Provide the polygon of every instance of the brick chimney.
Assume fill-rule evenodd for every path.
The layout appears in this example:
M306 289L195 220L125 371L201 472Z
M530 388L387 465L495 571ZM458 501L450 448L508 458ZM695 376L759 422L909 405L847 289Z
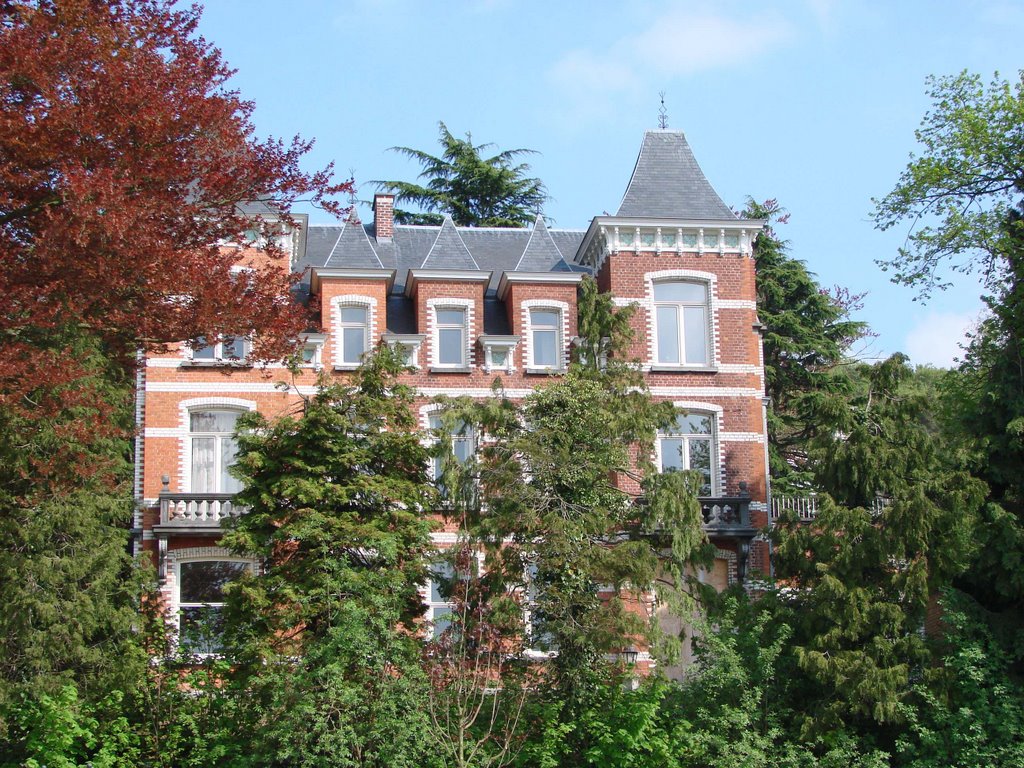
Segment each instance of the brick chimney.
M394 234L394 196L389 194L375 194L373 207L374 213L374 228L376 240L380 242L392 242Z

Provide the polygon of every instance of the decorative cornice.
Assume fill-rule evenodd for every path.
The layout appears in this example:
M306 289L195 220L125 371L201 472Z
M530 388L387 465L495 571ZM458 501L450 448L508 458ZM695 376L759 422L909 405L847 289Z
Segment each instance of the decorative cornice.
M513 272L507 271L502 273L497 289L497 299L503 300L510 284L515 283L550 284L579 284L584 277L583 273L549 272Z
M423 281L458 282L481 283L486 284L490 281L492 273L488 271L470 270L446 270L424 269L410 269L405 288L405 295L411 298L416 282Z
M382 269L360 269L313 267L311 275L311 288L314 293L319 291L321 280L326 279L365 280L387 280L387 288L390 293L396 274L396 270Z

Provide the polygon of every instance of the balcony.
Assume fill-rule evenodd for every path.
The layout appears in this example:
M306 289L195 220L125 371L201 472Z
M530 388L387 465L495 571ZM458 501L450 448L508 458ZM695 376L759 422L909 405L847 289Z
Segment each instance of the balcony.
M705 531L710 535L746 535L753 536L757 532L752 524L750 514L750 495L745 495L730 497L702 497L698 499L701 505Z
M777 496L773 495L771 500L770 513L770 524L774 525L785 513L795 512L799 523L812 523L818 514L818 500L815 495L803 496Z
M215 534L220 532L222 521L244 514L248 508L234 503L234 493L177 493L169 491L169 478L164 475L162 489L159 495L160 521L155 530L158 534L174 533Z

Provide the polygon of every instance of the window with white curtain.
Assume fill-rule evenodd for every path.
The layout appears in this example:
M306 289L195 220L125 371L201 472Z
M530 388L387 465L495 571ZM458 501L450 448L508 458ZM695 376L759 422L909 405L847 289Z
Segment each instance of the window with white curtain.
M445 307L436 309L436 338L437 348L435 352L436 364L445 367L465 367L469 364L466 358L466 322L467 312L465 308L457 307Z
M237 422L240 412L233 410L194 410L189 413L189 440L191 459L191 492L196 493L235 493L241 490L241 483L227 471L234 462L236 451L235 435Z

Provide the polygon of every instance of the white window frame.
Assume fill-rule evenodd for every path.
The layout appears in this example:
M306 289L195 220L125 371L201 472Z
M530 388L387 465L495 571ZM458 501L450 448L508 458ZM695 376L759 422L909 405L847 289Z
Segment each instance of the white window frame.
M350 368L357 368L362 362L363 358L369 350L369 339L370 311L368 306L360 304L350 303L338 306L339 315L338 326L339 331L337 341L339 349L339 365ZM349 329L361 331L362 341L357 360L350 360L347 347ZM363 320L359 322L346 321L344 317L345 310L360 310L363 314Z
M418 334L399 334L385 333L382 337L382 341L387 344L394 350L402 355L404 364L410 367L418 370L420 368L419 357L420 350L424 337Z
M689 470L690 442L697 440L709 442L709 454L710 488L707 496L714 497L719 495L720 469L719 419L722 412L704 407L693 408L677 405L678 411L676 416L695 416L709 419L711 428L710 434L694 434L674 432L669 429L658 429L655 446L655 462L659 473L663 471L663 440L682 440L684 448L681 457L683 469Z
M301 338L303 345L303 352L307 349L313 349L311 360L307 361L302 359L300 354L300 367L305 368L311 368L315 370L321 370L323 366L322 360L325 337L321 334L309 334Z
M466 429L461 434L451 433L450 438L452 445L452 455L458 456L456 444L469 445L465 458L459 463L464 463L473 459L476 455L478 447L476 431L471 425L466 425ZM432 436L432 444L436 446L439 441L437 434L443 427L440 421L442 417L442 410L438 408L426 413L427 426ZM432 481L436 484L442 475L442 462L445 457L436 455L431 457L430 476Z
M514 336L508 337L489 337L485 335L480 337L480 343L484 351L484 369L487 374L496 371L503 371L509 374L513 373L515 369L514 354L519 342L519 337ZM494 360L494 352L499 350L504 351L506 355L505 364L497 365Z
M225 354L225 344L223 340L212 345L205 344L205 337L200 337L187 344L188 359L195 365L222 365L227 364L232 365L242 365L246 364L251 348L250 340L244 336L235 335L226 337L241 342L241 355L234 357ZM202 349L214 349L213 358L197 357L196 353Z
M183 603L181 598L182 586L182 565L197 562L231 562L244 564L249 572L255 574L258 570L256 562L249 558L239 557L230 553L222 547L206 547L202 548L193 548L183 551L173 551L167 554L171 561L169 570L173 577L173 588L171 596L170 617L176 645L179 641L181 629L181 614L183 608L200 607L223 608L224 603ZM216 653L200 652L198 656L216 656Z
M522 317L524 333L526 340L526 372L564 372L567 367L567 359L568 317L569 305L565 302L542 299L531 299L522 302ZM536 347L532 314L534 310L554 312L558 312L558 320L554 328L556 335L556 357L554 365L542 365L536 362L535 355ZM549 326L543 326L544 330L549 330Z
M366 310L366 323L362 326L364 331L363 342L363 357L372 351L371 340L377 337L376 330L378 309L376 300L373 296L357 295L340 295L331 298L331 313L333 337L332 342L333 348L334 370L355 370L362 362L346 362L344 350L344 328L359 327L354 324L342 323L342 309L347 308L358 307Z
M653 280L651 284L651 295L652 319L655 353L653 364L657 366L688 368L705 368L711 366L713 358L711 326L712 322L711 305L711 287L708 281L682 277L669 277ZM687 358L685 308L702 308L704 312L703 334L705 355L703 360L688 362ZM676 327L677 347L675 351L679 359L675 362L663 361L660 340L658 313L659 308L674 308L676 312ZM678 300L656 300L655 293L657 286L666 284L684 284L698 286L704 291L704 300L699 302Z
M185 448L183 465L184 475L187 480L187 486L190 493L205 493L216 494L234 492L225 490L221 486L221 467L223 458L224 442L224 437L230 435L230 439L234 440L237 433L192 431L191 420L193 414L205 412L233 412L239 416L251 409L247 409L233 404L205 403L191 406L185 409ZM202 439L214 438L214 462L217 490L209 491L198 491L194 486L194 463L195 451L194 442L197 438Z
M562 339L563 333L562 311L556 307L533 307L528 310L530 320L529 333L529 355L530 359L528 367L532 369L563 370L564 366L561 358L564 356ZM537 336L541 333L552 334L554 338L554 360L550 363L543 363L537 360L539 345ZM551 325L537 324L534 314L539 312L553 314L555 319Z
M472 363L472 353L470 345L473 323L473 309L474 303L472 299L439 298L428 300L428 315L430 323L431 353L431 367L438 370L461 371L468 370ZM440 345L440 336L441 330L450 330L460 327L462 334L462 342L460 346L461 356L459 363L441 362ZM442 325L439 321L439 313L445 311L458 311L462 313L463 320L461 325L447 324Z

